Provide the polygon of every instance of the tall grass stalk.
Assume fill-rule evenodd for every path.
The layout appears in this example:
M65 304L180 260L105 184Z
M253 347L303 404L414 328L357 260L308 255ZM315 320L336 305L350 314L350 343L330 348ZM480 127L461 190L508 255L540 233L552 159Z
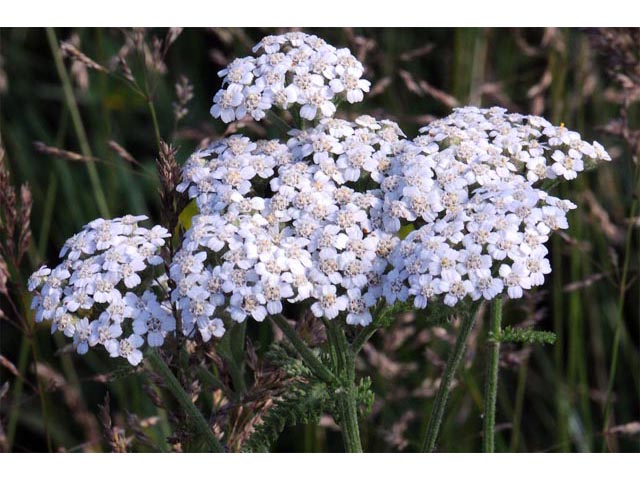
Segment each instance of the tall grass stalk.
M66 69L63 60L54 29L47 26L46 31L49 44L54 59L56 70L62 85L66 104L70 114L82 155L88 158L94 158L89 142L75 98L70 80ZM86 165L96 202L101 215L105 218L109 218L110 216L106 198L102 188L96 165L93 161L87 161Z
M623 266L620 280L617 304L617 315L614 334L608 379L602 429L603 434L602 451L606 451L608 443L608 432L612 415L612 401L613 391L617 369L619 350L624 317L624 304L627 288L628 275L631 259L631 249L633 241L634 227L632 220L628 226L625 239L625 253ZM640 186L640 164L636 164L633 185L633 198L629 213L629 219L635 219L638 204L638 197L637 193Z
M569 410L568 387L566 377L565 352L566 344L565 317L564 313L565 297L562 287L564 280L563 258L561 252L563 243L559 237L555 236L552 241L552 257L551 262L553 266L552 279L552 305L553 329L558 337L554 345L555 413L555 424L556 444L562 446L563 451L570 447L569 424ZM558 37L556 41L558 45L551 48L547 58L552 77L550 88L550 101L551 119L555 124L564 123L566 119L566 97L568 36L562 31L557 33Z

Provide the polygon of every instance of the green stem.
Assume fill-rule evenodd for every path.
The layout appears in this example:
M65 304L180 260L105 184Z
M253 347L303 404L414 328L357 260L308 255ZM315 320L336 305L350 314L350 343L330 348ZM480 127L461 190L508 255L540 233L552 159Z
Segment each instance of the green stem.
M439 431L442 421L452 382L463 356L469 336L475 321L475 310L463 316L461 326L453 350L449 355L438 390L435 397L422 445L422 452L433 452L435 447Z
M36 378L37 392L40 399L40 403L43 421L43 429L49 453L53 451L49 429L49 421L50 419L48 414L47 401L44 387L40 376L37 371L37 368L40 363L40 357L37 343L37 339L35 336L35 327L28 335L30 340L34 365L36 372Z
M17 317L23 319L24 325L23 346L25 339L30 349L33 360L33 366L35 373L36 387L35 387L40 403L42 418L43 433L46 441L48 451L53 452L49 426L50 418L48 414L47 399L42 378L37 372L37 368L40 363L36 324L34 322L29 306L29 296L19 287L19 296L21 300L21 312L11 299L11 297L6 297L12 307ZM23 381L28 359L28 347L27 352L27 358L23 358L24 351L21 348L19 363L19 382ZM25 283L20 274L17 263L11 276L18 286L24 285ZM10 440L9 444L11 445L14 439L15 429L16 425L10 426ZM15 389L18 399L22 392L22 386L20 383L20 389ZM16 405L16 416L18 412L19 405Z
M338 421L341 427L346 453L363 453L361 442L358 421L358 414L355 379L355 355L345 336L344 329L334 321L326 321L330 347L334 350L337 361L336 369L342 385L335 391L338 395Z
M338 405L340 417L340 424L342 431L346 453L362 453L363 451L361 444L357 414L357 406L354 387L349 389L341 393L338 401Z
M161 137L160 130L154 103L153 100L153 96L155 89L150 87L149 80L146 63L144 59L144 53L140 57L142 69L144 80L145 96L152 120L158 150L160 151L161 141Z
M388 308L385 303L381 303L375 310L372 315L372 322L361 330L360 331L352 342L352 348L355 354L359 352L367 341L374 335L381 325L380 321L386 313Z
M161 140L161 136L155 108L154 103L151 97L147 96L147 101L150 113L152 119L157 146L158 150L160 151ZM149 93L146 94L149 95Z
M57 72L62 85L66 103L69 110L74 128L80 147L82 155L88 158L93 158L93 156L88 139L74 95L70 80L63 61L62 56L53 27L47 27L46 30L48 40L53 56ZM110 217L106 199L100 181L96 165L92 160L86 163L88 173L100 214L106 218Z
M29 347L29 343L27 335L22 335L19 353L18 368L19 374L13 386L12 404L7 427L7 451L12 452L18 420L20 416L20 408L22 401L22 397L24 381L24 376L27 368L30 350Z
M234 387L235 394L239 397L246 392L246 384L244 374L244 363L246 336L246 322L239 323L235 322L234 323L230 330L231 350L230 372Z
M154 371L162 377L166 386L178 402L192 425L198 437L204 439L207 449L210 451L219 453L224 451L223 447L215 436L212 430L200 411L196 407L187 393L182 387L177 379L155 349L147 349L147 358Z
M379 327L372 322L361 330L357 335L353 342L353 349L355 353L359 352L367 341L375 334Z
M307 346L297 333L289 324L286 318L281 315L276 315L270 317L275 324L279 327L312 372L316 376L323 381L329 384L335 383L336 379L334 375L318 358Z
M618 362L619 348L624 318L624 303L627 287L627 280L631 255L631 251L633 236L633 221L628 226L625 242L625 255L620 284L616 311L617 315L613 341L611 359L604 412L603 431L604 434L602 448L603 452L607 451L608 445L608 438L607 434L612 414L612 399ZM638 200L635 194L630 209L629 218L635 218L638 204ZM634 177L634 194L638 189L640 178L640 167L636 166Z
M483 452L492 454L495 450L495 420L498 380L500 341L502 314L502 301L501 297L496 297L493 301L491 307L491 314L489 330L489 354L485 384L484 421Z

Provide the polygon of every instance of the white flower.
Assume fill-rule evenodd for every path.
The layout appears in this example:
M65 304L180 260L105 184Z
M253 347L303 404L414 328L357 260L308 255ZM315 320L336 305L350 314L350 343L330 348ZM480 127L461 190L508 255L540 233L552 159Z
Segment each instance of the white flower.
M472 300L477 300L482 297L486 300L490 300L502 293L504 286L503 281L499 278L494 278L490 276L482 276L475 280L474 286L475 290L471 294Z
M456 280L449 283L448 284L447 292L444 298L444 303L449 306L453 307L462 299L468 294L473 291L473 287L472 283L468 280Z
M237 119L241 119L248 114L252 116L254 120L258 121L265 117L265 111L270 109L272 104L272 96L270 92L262 91L257 85L252 87L247 87L243 92L244 101L236 108L235 115Z
M109 352L112 357L121 357L126 358L131 365L136 366L142 361L143 355L139 348L144 344L144 340L140 336L133 334L125 339L121 339L119 342L110 344Z
M93 347L99 344L104 346L109 352L117 348L118 338L123 334L122 329L119 323L110 324L109 322L97 321L91 323L91 333L89 341L89 345Z
M225 90L221 90L217 92L213 99L214 103L210 110L211 115L215 118L221 118L222 122L229 123L236 119L236 107L242 104L244 98L242 92L242 86L238 84L231 84Z
M251 316L255 321L262 322L267 316L267 311L264 305L266 299L258 287L241 287L239 290L232 294L229 303L230 305L229 312L233 320L240 323L244 321L247 316Z
M551 167L551 169L555 175L562 176L567 180L575 179L577 177L577 173L584 170L584 164L582 160L581 161L582 155L578 150L570 150L570 155L565 155L561 150L556 150L551 157L555 162Z
M523 289L531 289L531 281L529 277L529 273L521 263L515 263L511 266L502 263L499 269L499 274L503 279L504 283L507 288L507 292L510 298L520 298L523 294Z
M347 315L346 322L351 325L358 325L365 326L372 322L372 318L370 310L371 305L367 305L367 302L362 297L361 291L358 289L351 289L347 291L348 298Z
M200 319L198 322L198 328L204 342L208 342L213 337L219 338L223 336L225 332L225 328L223 323L221 319L217 318L211 319Z
M338 316L339 312L345 310L348 306L348 300L346 295L338 296L336 288L334 285L323 285L319 290L318 294L319 300L311 306L311 310L316 317L324 317L328 319L332 319Z
M299 96L299 100L305 103L300 110L300 116L305 119L310 120L314 120L319 113L325 117L332 117L336 110L335 104L331 101L333 97L329 88L320 88L313 90L302 92Z
M89 348L89 343L92 329L87 318L82 318L77 322L75 326L73 340L74 338L74 345L78 354L86 354Z
M124 283L127 288L131 289L135 287L141 283L141 277L137 274L147 268L142 257L132 256L129 261L122 266L121 273Z
M348 68L343 76L337 78L330 81L330 86L334 93L340 93L345 92L347 101L350 103L354 103L362 101L364 97L364 92L368 92L370 88L370 82L360 78L362 72L358 69Z
M141 336L146 334L146 338L147 342L150 347L156 347L160 346L164 343L164 339L168 332L174 332L176 325L175 319L170 312L169 307L164 307L154 299L146 305L150 315L144 319L137 318L133 323L133 330L135 334Z
M544 275L551 272L550 264L548 259L543 256L546 254L546 248L538 253L528 257L525 262L526 269L529 273L529 276L532 286L542 285L544 282Z
M382 225L386 231L406 235L390 257L395 268L385 276L384 291L387 302L397 301L407 286L417 308L425 307L430 296L444 295L443 301L451 307L468 295L474 300L495 298L506 287L510 296L519 298L525 290L541 284L550 268L544 243L552 231L568 227L566 213L573 205L551 196L534 185L537 181L551 177L573 178L583 167L582 155L606 161L605 155L563 127L555 127L540 117L507 114L504 109L464 107L420 130L422 134L412 141L405 141L390 159L390 165L379 180L384 196L380 217L372 219L372 224ZM429 278L425 277L425 263L428 267Z
M264 296L266 300L266 306L267 312L271 315L282 313L282 299L286 299L293 296L293 289L289 284L282 282L270 282L263 287L264 291Z
M51 273L51 269L44 265L35 272L30 276L28 283L28 290L31 292L42 286L47 278Z

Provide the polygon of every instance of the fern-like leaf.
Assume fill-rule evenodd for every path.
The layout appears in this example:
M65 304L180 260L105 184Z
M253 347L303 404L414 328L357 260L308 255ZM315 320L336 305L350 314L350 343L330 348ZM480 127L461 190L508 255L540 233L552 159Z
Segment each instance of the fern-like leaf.
M290 357L282 346L276 344L272 346L266 355L270 362L286 373L290 382L285 390L278 396L273 398L273 404L256 425L253 432L243 445L242 450L248 452L268 452L286 426L309 423L317 424L322 413L333 409L333 399L326 384L316 379L300 360Z
M497 340L501 342L524 343L529 343L552 344L556 341L556 334L548 331L538 331L531 328L514 328L508 325L501 333Z

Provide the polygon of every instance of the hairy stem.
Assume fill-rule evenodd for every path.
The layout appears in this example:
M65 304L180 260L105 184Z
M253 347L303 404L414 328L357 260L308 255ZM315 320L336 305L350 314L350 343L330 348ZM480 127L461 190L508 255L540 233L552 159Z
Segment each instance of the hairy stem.
M472 311L463 317L461 327L453 349L450 353L443 374L432 408L422 445L422 452L433 452L435 447L439 431L442 421L452 382L464 353L469 336L475 321L475 311Z
M275 315L270 317L275 324L279 327L298 353L302 358L306 365L312 372L316 376L323 381L329 384L334 383L336 379L333 373L323 364L298 335L296 331L290 326L286 318L281 315Z
M239 397L246 392L246 384L244 374L244 363L246 336L246 322L238 323L234 323L230 330L231 339L231 361L229 362L230 372L232 378L235 394Z
M355 388L352 387L341 393L338 403L340 418L340 424L342 431L345 448L346 453L362 453L363 451L361 444L358 421L357 404L355 396Z
M502 298L496 297L493 301L491 307L491 315L489 329L489 356L487 364L487 371L485 381L484 416L483 452L492 454L495 450L495 420L498 380L500 344L499 338L501 333L502 311Z
M191 400L190 396L184 390L177 379L155 349L149 349L146 356L154 371L161 376L164 381L167 388L178 402L192 425L197 436L203 439L208 451L219 453L225 451L223 447L215 436L207 421Z
M333 321L328 321L324 324L327 326L329 342L337 360L336 371L340 381L340 386L336 392L338 396L338 422L341 427L346 453L363 453L359 430L355 378L355 355L345 336L344 330Z

